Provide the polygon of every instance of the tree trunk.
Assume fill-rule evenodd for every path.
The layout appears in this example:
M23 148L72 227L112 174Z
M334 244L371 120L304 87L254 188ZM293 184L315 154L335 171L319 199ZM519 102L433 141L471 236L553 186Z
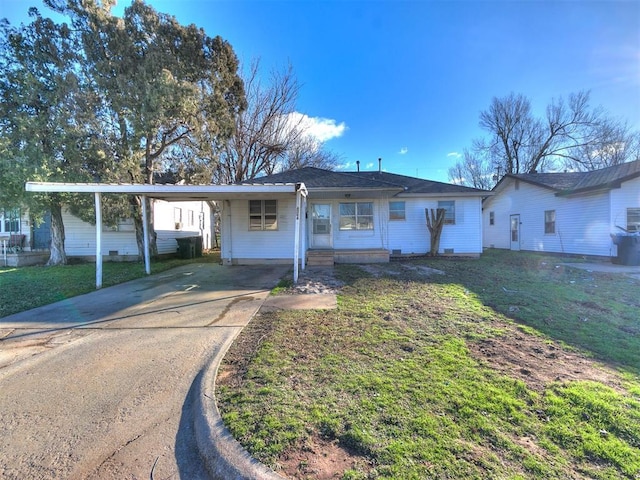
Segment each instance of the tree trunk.
M144 261L144 236L142 212L142 197L136 196L131 196L132 214L135 227L138 250L138 261ZM158 238L154 229L153 218L152 202L147 198L148 231L150 232L149 246L150 250L150 256L155 259L158 255L156 238Z
M429 255L437 257L439 249L441 234L445 218L446 209L439 208L437 209L425 209L427 225L430 233L430 250Z
M64 246L65 238L64 226L62 218L62 208L60 203L56 201L52 201L50 205L51 219L51 225L50 229L51 235L50 256L48 261L45 265L49 266L58 265L63 265L67 263L67 259Z

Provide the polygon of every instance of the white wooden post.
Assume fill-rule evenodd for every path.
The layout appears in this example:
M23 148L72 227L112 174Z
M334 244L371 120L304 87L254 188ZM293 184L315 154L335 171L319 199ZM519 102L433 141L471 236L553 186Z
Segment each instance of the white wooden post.
M148 223L147 219L148 215L147 208L147 200L146 196L142 196L141 199L142 203L143 225L143 246L144 252L143 251L144 258L145 268L145 272L148 276L151 273L150 266L149 240Z
M98 191L94 193L95 201L96 229L96 289L100 289L102 286L103 267L102 256L102 222L101 199L101 195Z
M301 202L301 192L298 187L296 190L296 211L294 233L294 269L293 280L294 284L298 282L299 267L298 263L299 255L300 231Z
M302 201L302 210L301 214L302 216L301 223L301 227L300 234L302 243L301 266L302 270L305 270L306 266L306 252L305 248L306 234L306 226L307 222L306 218L307 204L307 196L303 194Z

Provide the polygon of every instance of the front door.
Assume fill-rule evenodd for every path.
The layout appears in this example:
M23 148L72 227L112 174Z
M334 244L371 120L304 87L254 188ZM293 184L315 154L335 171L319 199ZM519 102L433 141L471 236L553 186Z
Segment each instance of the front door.
M326 248L330 249L333 245L332 241L331 210L331 204L323 204L315 203L311 205L311 248Z
M520 250L520 215L510 215L510 239L511 250L518 251Z

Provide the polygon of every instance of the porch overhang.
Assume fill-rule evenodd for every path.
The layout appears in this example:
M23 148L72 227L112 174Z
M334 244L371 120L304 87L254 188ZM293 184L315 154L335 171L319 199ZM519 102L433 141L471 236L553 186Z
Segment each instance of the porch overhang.
M229 200L255 197L266 198L265 196L280 196L287 193L295 195L299 188L305 188L303 184L298 183L272 184L213 185L124 184L86 183L31 182L26 182L26 191L48 193L60 192L75 193L102 193L125 194L144 196L151 198L169 201Z

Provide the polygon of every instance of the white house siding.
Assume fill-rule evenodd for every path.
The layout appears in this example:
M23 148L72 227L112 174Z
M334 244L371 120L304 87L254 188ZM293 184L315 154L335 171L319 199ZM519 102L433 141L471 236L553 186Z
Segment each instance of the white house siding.
M282 263L293 261L294 253L295 205L295 197L291 196L290 198L278 198L277 203L277 230L249 231L249 200L232 200L223 202L221 217L222 224L221 253L223 262L227 264L240 264L263 263L267 262Z
M178 246L176 238L202 236L204 250L211 248L212 242L211 217L209 205L203 201L181 202L169 202L156 200L153 207L154 221L154 227L156 234L156 242L159 254L168 254L177 252ZM180 210L182 221L176 226L176 209Z
M611 190L611 228L612 232L620 232L617 226L627 228L627 208L640 208L640 178L636 178L622 184L621 188Z
M388 220L388 247L392 252L398 250L403 254L424 254L430 250L430 236L426 221L425 209L436 209L438 205L438 199L427 199L394 197L391 201L405 201L405 220ZM444 225L441 237L439 253L466 254L476 255L482 253L482 226L481 201L479 197L470 198L445 198L455 201L455 225Z
M65 232L65 251L68 256L90 257L95 256L96 240L95 226L83 221L79 218L74 216L68 211L64 210L62 215ZM138 250L134 230L128 231L102 231L102 255L107 256L111 255L124 256L138 256Z
M203 248L210 248L211 234L209 208L206 202L168 202L157 200L153 204L154 228L157 235L156 240L159 254L169 254L176 253L178 247L176 238L199 236L201 232L199 218L199 213L204 210ZM65 229L65 251L68 256L91 257L95 256L95 226L81 220L65 210L63 214L63 221ZM102 256L132 257L138 258L138 249L133 222L129 220L120 224L116 231L107 229L102 231ZM174 211L177 207L182 210L183 222L177 230L174 218ZM188 211L194 212L192 223L189 218Z
M609 193L604 193L567 197L557 197L554 191L519 181L519 190L515 190L515 181L510 179L503 189L485 202L483 214L484 229L483 242L486 248L510 248L510 215L520 215L520 249L539 252L562 253L602 256L616 255L610 236L610 222ZM545 234L545 214L546 210L556 210L556 234ZM490 225L490 212L494 212L495 225Z

